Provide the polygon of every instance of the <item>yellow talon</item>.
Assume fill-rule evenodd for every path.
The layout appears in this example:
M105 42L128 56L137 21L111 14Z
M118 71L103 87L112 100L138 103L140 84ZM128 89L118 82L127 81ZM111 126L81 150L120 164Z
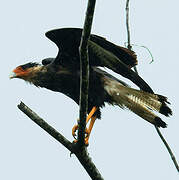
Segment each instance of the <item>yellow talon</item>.
M89 128L86 128L85 133L85 145L86 145L90 144L88 142L93 126L96 119L96 116L93 116L97 109L97 107L93 107L88 116L87 115L86 124L87 124L91 118L91 120L89 126ZM76 135L76 131L77 131L79 126L78 125L74 125L72 129L72 136L76 139L72 142L76 143L77 141Z

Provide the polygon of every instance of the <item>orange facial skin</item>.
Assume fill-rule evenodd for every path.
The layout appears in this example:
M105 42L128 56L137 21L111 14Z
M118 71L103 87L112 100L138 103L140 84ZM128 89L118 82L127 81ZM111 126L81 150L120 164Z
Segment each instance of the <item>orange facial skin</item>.
M15 76L11 78L21 78L27 76L28 76L29 72L29 70L28 69L24 70L21 66L19 66L13 70L13 73L15 73Z

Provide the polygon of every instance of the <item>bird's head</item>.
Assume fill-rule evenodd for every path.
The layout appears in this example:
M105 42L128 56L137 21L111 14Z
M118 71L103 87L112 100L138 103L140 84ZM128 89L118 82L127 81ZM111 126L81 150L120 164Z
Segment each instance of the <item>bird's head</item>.
M18 78L23 79L26 81L29 81L30 83L31 78L33 78L36 73L41 70L42 65L41 65L37 63L29 62L31 63L27 63L23 65L21 65L17 67L12 71L10 75L10 79L14 78Z

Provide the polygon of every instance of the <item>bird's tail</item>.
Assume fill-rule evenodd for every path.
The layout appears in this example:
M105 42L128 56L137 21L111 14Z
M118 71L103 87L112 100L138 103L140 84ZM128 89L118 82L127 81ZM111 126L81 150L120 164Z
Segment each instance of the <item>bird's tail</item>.
M159 95L155 94L151 94L146 92L127 87L114 80L105 79L105 85L104 87L108 94L111 96L114 103L122 108L127 108L144 119L153 124L159 127L161 127L165 128L167 125L164 121L160 120L162 119L156 115L152 112L153 110L165 115L166 116L172 115L172 111L171 110L167 105L166 103L169 103L166 97Z

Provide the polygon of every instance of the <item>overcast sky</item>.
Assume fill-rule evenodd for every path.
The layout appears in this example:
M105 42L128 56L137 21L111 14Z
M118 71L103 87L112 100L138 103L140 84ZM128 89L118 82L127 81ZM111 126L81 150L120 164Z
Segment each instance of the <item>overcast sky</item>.
M67 0L53 0L49 1L39 0L23 1L25 0L7 0L2 2L0 7L1 27L0 33L1 59L1 90L0 97L1 101L0 150L0 179L7 180L22 180L41 179L45 180L54 179L72 179L86 180L90 179L85 171L74 155L70 159L70 153L60 144L35 124L31 120L18 110L17 105L22 101L30 107L72 142L71 130L78 117L78 106L70 99L59 93L55 93L45 89L39 89L26 83L20 79L8 80L9 73L17 66L26 62L35 61L39 62L46 57L55 57L57 53L57 47L44 36L45 32L54 28L73 27L83 27L85 13L87 1ZM96 122L92 133L88 150L94 162L105 179L142 179L149 180L153 179L172 180L178 180L178 175L169 155L157 134L153 126L130 112L122 110L118 107L107 106L102 111L102 120ZM162 131L179 161L179 108L179 95L178 91L179 87L178 82L179 74L178 70L179 62L178 54L179 50L178 45L179 38L178 33L179 32L178 11L179 4L178 0L154 0L146 1L136 0L131 2L130 11L131 40L133 44L148 46L153 55L155 60L152 64L149 64L151 58L149 54L145 49L137 47L133 48L138 55L139 64L138 69L139 73L150 85L156 93L167 96L171 102L174 115L170 118L161 116L164 121L168 123L168 128ZM97 0L92 33L100 35L117 44L122 45L126 42L125 11L125 0ZM135 87L131 82L126 80L131 86ZM120 75L115 76L122 80Z

